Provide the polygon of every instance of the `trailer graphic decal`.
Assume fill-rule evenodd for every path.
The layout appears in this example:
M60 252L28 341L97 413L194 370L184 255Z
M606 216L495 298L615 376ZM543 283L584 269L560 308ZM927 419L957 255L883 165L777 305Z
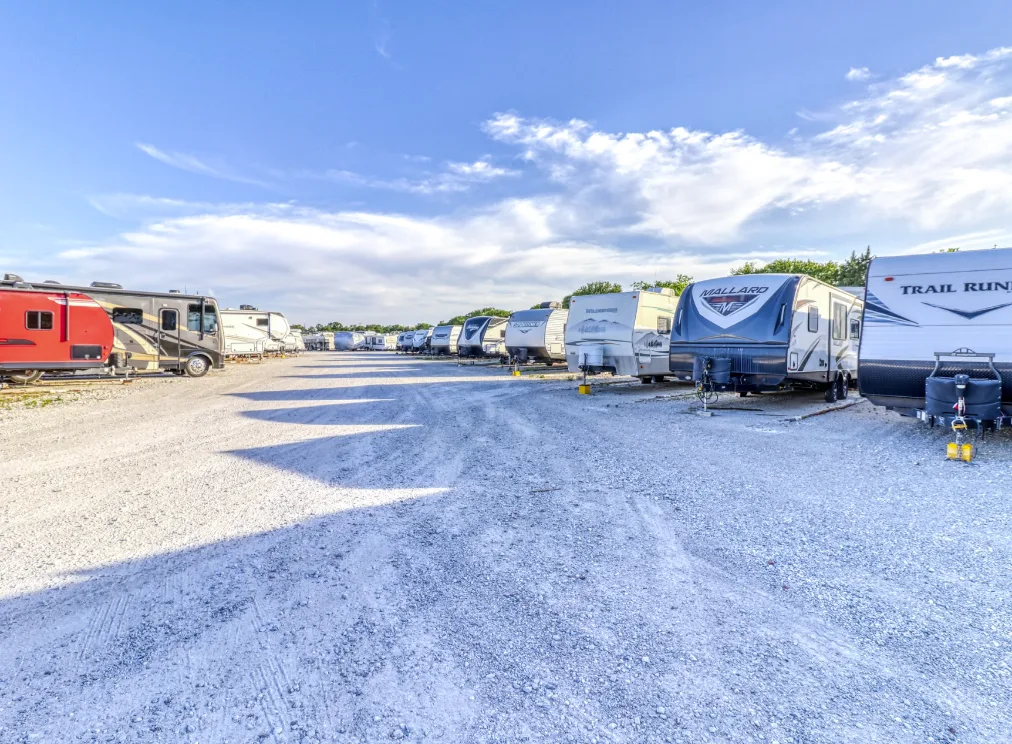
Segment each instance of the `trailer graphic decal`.
M865 319L867 323L892 324L914 326L919 325L915 322L892 311L869 289L866 293L865 302Z
M722 316L726 317L735 314L749 305L759 298L760 293L747 290L744 292L728 293L724 294L703 295L702 299L706 302L709 307Z
M990 312L1007 307L1012 306L1012 303L1006 303L989 307L974 311L957 309L945 307L926 302L922 302L922 304L939 309L945 310L970 320Z

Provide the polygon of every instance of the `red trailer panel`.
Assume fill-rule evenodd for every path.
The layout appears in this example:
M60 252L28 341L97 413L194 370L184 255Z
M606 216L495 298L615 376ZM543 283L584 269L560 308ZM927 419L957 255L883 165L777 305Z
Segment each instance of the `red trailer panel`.
M104 367L113 348L114 330L106 311L87 295L74 292L13 288L0 290L0 376L16 374L21 378L35 371L69 371Z

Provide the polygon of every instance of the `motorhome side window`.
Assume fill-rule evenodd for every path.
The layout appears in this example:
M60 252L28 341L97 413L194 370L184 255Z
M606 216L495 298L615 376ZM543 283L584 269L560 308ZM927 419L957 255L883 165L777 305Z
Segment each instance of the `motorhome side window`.
M670 334L671 330L671 318L666 316L662 316L657 318L657 333L663 335Z
M832 336L834 340L844 340L846 337L846 325L847 311L843 304L837 303L833 303Z
M190 304L187 310L187 329L194 332L201 332L201 305L197 304ZM214 306L204 304L203 332L212 334L217 332L217 319Z
M257 318L256 323L257 327L267 327L269 324L269 319L265 318Z
M860 339L860 320L856 318L850 321L850 339L856 340Z
M26 330L51 330L53 327L53 313L48 311L28 311L26 314Z
M113 308L112 313L112 321L115 323L128 324L143 325L143 313L141 309L123 308Z
M814 333L819 331L819 315L818 308L814 305L809 307L808 314L808 331Z

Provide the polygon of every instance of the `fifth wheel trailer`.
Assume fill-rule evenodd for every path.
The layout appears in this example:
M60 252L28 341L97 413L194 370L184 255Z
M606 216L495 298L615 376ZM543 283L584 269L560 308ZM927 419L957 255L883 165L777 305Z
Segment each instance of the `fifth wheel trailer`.
M714 371L709 379L715 390L729 390L744 393L807 387L826 391L828 401L847 396L849 387L857 378L857 351L861 336L862 301L852 294L805 275L755 274L694 282L685 289L675 315L670 344L670 369L677 379L699 381L701 370L711 364Z
M111 368L150 371L166 370L199 378L212 368L221 369L224 365L224 336L220 329L220 316L217 304L213 297L183 294L176 291L163 293L128 290L115 283L94 282L88 287L64 285L56 282L25 283L16 278L0 280L0 288L19 283L36 289L82 293L97 302L108 314L115 330L114 349L108 360Z
M505 334L505 346L510 359L521 363L534 362L543 362L550 365L557 361L565 361L565 330L569 312L557 302L543 302L539 308L514 312L509 319Z
M227 308L220 311L223 327L226 356L235 357L281 352L285 349L286 339L290 332L290 325L283 314L270 311L261 311L250 305L240 305L239 309Z
M668 348L673 316L679 299L670 288L652 288L644 291L577 296L571 298L565 337L566 358L570 372L583 371L592 374L602 372L639 377L643 383L661 379L668 374Z
M867 278L863 337L860 350L860 392L873 403L906 415L926 416L926 379L934 374L952 378L955 374L968 374L972 379L1000 378L1000 406L1005 416L1012 415L1012 248L876 258L870 264Z

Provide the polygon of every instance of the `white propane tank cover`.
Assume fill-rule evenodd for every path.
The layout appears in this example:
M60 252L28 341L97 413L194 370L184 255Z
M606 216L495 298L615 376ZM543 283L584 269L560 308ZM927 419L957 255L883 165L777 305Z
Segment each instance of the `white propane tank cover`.
M579 366L584 367L601 367L604 363L604 347L600 345L594 345L580 349Z

